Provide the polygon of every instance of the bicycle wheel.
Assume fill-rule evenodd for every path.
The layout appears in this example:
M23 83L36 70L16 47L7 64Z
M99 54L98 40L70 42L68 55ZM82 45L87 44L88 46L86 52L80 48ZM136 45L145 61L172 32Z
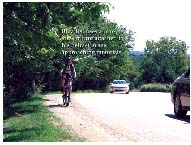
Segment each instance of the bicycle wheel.
M65 94L62 95L63 101L63 105L67 104L66 103L66 99Z
M63 105L66 105L66 107L68 102L67 99L67 94L68 92L66 87L64 90L64 93L62 97L63 99Z
M67 86L65 94L66 107L69 106L70 97L69 88Z

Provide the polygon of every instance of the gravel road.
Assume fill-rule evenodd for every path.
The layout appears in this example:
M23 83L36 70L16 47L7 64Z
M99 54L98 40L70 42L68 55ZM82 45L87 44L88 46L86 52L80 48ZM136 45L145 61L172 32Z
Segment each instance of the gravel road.
M174 117L173 110L173 106L170 100L170 93L150 93L132 92L129 94L120 94L98 93L91 93L73 94L72 99L72 104L68 107L61 107L62 99L61 94L53 95L47 95L45 99L45 104L56 116L60 118L64 121L64 125L59 126L69 130L75 134L82 137L86 138L89 142L119 142L123 141L140 142L156 142L160 141L165 142L175 142L179 141L184 142L191 142L190 117L189 111L188 115L183 119L178 119Z

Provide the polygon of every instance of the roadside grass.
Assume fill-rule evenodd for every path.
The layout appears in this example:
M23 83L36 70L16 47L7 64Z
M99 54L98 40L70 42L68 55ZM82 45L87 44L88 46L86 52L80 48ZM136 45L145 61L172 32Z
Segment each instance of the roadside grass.
M140 90L138 89L134 89L130 90L130 92L140 92Z
M12 105L9 109L8 116L4 117L3 126L3 141L6 142L58 142L62 141L73 142L81 142L86 140L84 138L80 138L71 134L69 131L62 129L53 125L53 122L57 122L60 120L54 116L48 109L48 108L43 105L43 96L41 95L34 95L33 97L22 102L19 102Z
M170 92L171 90L171 85L167 84L158 84L154 83L156 84L145 84L140 87L140 92Z
M109 91L105 90L77 90L73 92L77 93L107 93Z

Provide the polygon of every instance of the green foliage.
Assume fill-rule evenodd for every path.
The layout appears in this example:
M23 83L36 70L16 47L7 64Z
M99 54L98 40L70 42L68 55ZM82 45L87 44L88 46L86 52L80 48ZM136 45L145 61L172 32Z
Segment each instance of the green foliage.
M4 83L4 105L10 104L11 100L17 99L22 100L25 96L30 96L30 92L34 92L38 86L48 85L44 80L48 76L55 76L46 74L52 72L55 74L61 66L63 54L62 53L62 49L60 49L60 42L59 37L55 34L53 30L58 28L62 25L66 27L74 27L78 25L82 25L85 23L89 23L93 21L97 21L104 11L108 13L109 9L108 5L101 3L76 3L72 2L68 3L51 3L45 2L41 3L37 3L25 2L27 3L17 2L14 3L10 2L4 2L3 5L3 29L4 27L3 36L3 53Z
M140 87L140 92L170 92L171 90L171 86L170 85L158 84L145 84Z
M76 142L79 141L84 141L84 139L73 136L67 131L56 127L51 123L57 121L59 121L58 119L54 117L52 113L48 111L47 107L44 106L42 100L43 102L43 96L37 95L36 95L26 100L25 101L16 103L11 106L6 111L6 115L4 115L4 123L3 128L4 142L34 142L38 141L41 142L64 141L64 140Z
M109 21L103 18L99 18L99 23L91 23L90 26L78 26L78 29L84 29L95 30L101 32L99 35L103 37L107 35L108 36L116 38L117 39L112 40L92 41L82 41L81 39L80 43L102 43L107 44L108 47L104 48L72 48L69 50L73 50L77 51L82 49L88 51L96 51L100 50L100 51L104 50L109 51L121 51L121 54L115 55L99 54L101 55L86 55L88 54L82 55L73 55L73 57L75 61L74 63L76 67L78 77L76 82L74 85L74 89L98 89L105 90L108 84L115 79L127 79L128 81L128 73L133 65L131 60L128 55L128 53L129 49L133 47L133 41L134 43L133 34L135 34L131 31L129 31L121 26L119 26L115 23ZM111 30L115 32L116 33L105 33L103 32L107 30ZM87 34L74 34L70 33L70 35L77 35L90 36ZM91 36L93 35L97 36L99 34L91 34ZM77 43L79 42L73 41L71 43ZM122 39L120 40L117 38L121 37Z
M105 50L117 50L122 52L118 55L72 55L77 72L77 79L74 85L74 89L100 89L105 90L108 84L115 79L124 79L130 82L130 88L138 88L141 84L153 82L169 83L177 76L183 72L188 65L189 61L190 60L185 58L187 46L183 41L179 41L172 37L162 37L159 42L147 41L146 45L144 58L136 58L132 60L129 56L129 50L133 48L134 42L134 32L107 20L106 18L103 18L102 14L109 11L109 5L105 3L86 3L80 2L50 3L46 2L38 3L32 3L28 2L24 3L18 2L14 3L6 2L3 5L3 30L3 53L4 83L4 105L10 104L11 101L17 99L21 100L27 96L31 96L32 93L39 88L43 89L43 91L52 91L59 90L60 84L59 71L63 64L63 51L68 50L73 50L77 51L83 49L88 51ZM108 36L116 38L112 40L90 41L79 40L81 44L89 43L94 44L104 43L108 46L105 48L67 48L61 47L61 44L70 44L79 43L79 41L67 40L62 39L66 35L70 37L81 36L96 36L96 33L89 34L81 33L78 34L74 33L62 34L63 29L67 30L71 33L74 29L95 30L99 31L101 37ZM111 30L115 33L103 33L107 30Z
M130 89L135 89L140 87L144 82L144 80L142 78L142 72L143 72L141 64L142 64L143 60L143 56L144 56L143 52L139 52L133 51L132 53L131 51L129 55L133 62L133 66L130 70L130 72L128 77L130 84Z
M178 40L177 41L175 37L162 37L158 42L152 41L154 40L148 41L146 43L146 47L144 51L145 53L144 58L142 63L143 75L143 80L147 83L152 83L156 82L161 83L169 83L173 82L173 80L188 68L188 61L186 51L188 47L184 41Z

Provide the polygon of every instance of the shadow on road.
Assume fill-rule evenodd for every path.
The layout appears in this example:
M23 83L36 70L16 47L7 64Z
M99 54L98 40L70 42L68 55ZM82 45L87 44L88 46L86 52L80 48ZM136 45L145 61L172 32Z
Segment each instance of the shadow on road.
M46 101L51 101L53 100L47 99L42 98L44 99L41 100Z
M55 105L49 105L46 107L51 108L61 107L61 105L59 104Z
M67 107L65 105L61 104L58 104L54 105L49 105L46 107L50 108L63 107Z
M182 121L189 123L190 123L190 115L186 115L186 117L182 118L177 117L173 114L166 114L164 115L170 118Z

